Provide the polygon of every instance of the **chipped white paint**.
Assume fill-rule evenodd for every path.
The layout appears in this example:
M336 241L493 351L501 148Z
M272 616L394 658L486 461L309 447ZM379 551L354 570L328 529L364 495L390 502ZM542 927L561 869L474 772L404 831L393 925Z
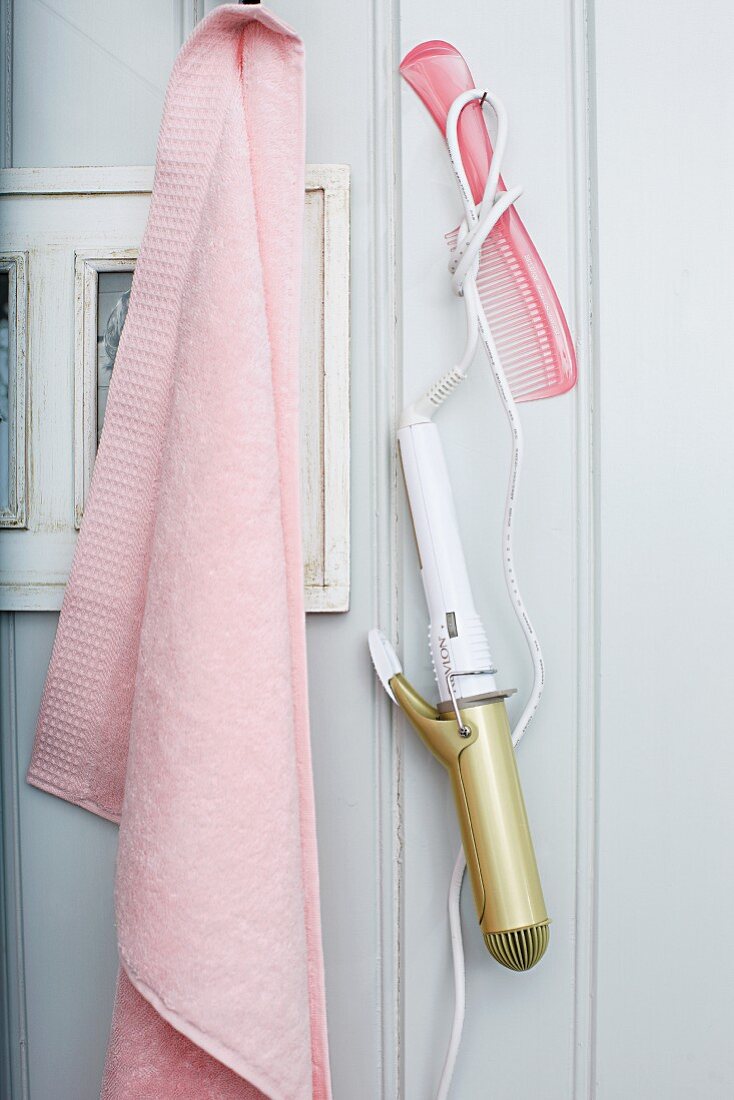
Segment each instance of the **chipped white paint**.
M344 166L329 166L322 174L311 170L307 182L307 214L315 208L316 216L306 221L307 233L315 237L306 256L304 288L304 319L320 318L320 333L303 339L303 386L316 377L320 383L316 410L310 401L303 401L305 438L302 442L302 469L315 471L311 481L317 499L303 493L304 545L309 548L315 528L321 532L321 542L311 560L320 561L320 578L306 579L306 608L311 611L346 611L349 606L350 533L349 528L349 279L350 265L349 242L349 170ZM322 261L317 265L318 279L312 278L314 259L320 255ZM320 420L320 432L309 431L312 419Z
M26 522L26 470L27 466L26 443L27 381L26 363L28 298L27 277L27 257L25 252L4 251L0 255L0 271L8 274L8 438L7 442L8 476L8 505L0 510L0 527L23 528Z
M133 272L138 253L136 249L113 249L103 253L77 252L75 256L75 351L74 374L74 516L77 530L80 525L97 449L97 309L99 274L105 272Z
M0 609L38 610L59 608L96 452L97 426L97 293L100 272L133 270L146 216L154 169L138 168L9 169L0 173L0 202L9 232L0 239L0 247L26 248L30 256L30 321L33 356L29 465L32 472L27 531L7 541L0 569ZM306 175L306 237L302 347L302 432L304 580L307 611L344 611L349 606L349 168L341 165L310 165Z

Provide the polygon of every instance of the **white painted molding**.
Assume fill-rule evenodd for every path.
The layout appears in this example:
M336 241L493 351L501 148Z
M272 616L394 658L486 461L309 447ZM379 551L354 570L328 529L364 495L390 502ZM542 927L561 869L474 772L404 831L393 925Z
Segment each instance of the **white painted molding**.
M154 179L154 166L144 166L56 167L24 167L3 169L0 173L0 195L72 195L77 196L101 194L149 194L152 190ZM305 190L349 190L350 170L348 165L324 163L305 165Z
M0 1070L0 1086L9 1089L7 1095L18 1100L30 1100L26 994L26 960L24 932L23 886L21 868L21 817L19 788L20 754L17 706L16 625L13 615L0 616L0 682L3 686L0 708L3 735L0 739L0 832L2 839L0 866L0 945L4 955L5 1011L2 1015L0 1038L6 1045L7 1056Z
M27 352L28 300L27 267L28 261L26 252L1 252L0 257L0 271L8 273L9 282L9 341L8 352L9 360L8 395L9 405L8 428L8 507L0 510L0 527L25 528L27 515L26 501L27 469L26 436L27 384L26 364Z
M303 462L315 461L320 471L323 540L322 545L323 571L321 584L306 583L306 606L309 611L347 611L349 606L350 570L350 485L349 312L350 261L349 242L349 175L331 168L323 177L323 185L312 179L308 192L323 192L323 213L321 243L323 258L321 357L322 403L320 413L322 421L322 446L314 459L309 459L309 451L314 445L313 435L306 433ZM304 508L308 519L310 503L305 498Z
M573 1100L587 1100L596 1094L596 1014L597 782L597 686L599 670L598 605L596 586L596 505L599 473L596 388L597 356L594 318L596 242L595 149L595 110L593 58L593 25L587 0L573 0L570 6L572 59L573 148L575 285L573 326L577 336L579 372L576 394L576 455L577 523L576 550L577 586L576 837L575 932L574 939Z
M183 44L196 25L203 16L203 0L181 0L181 25L180 44Z
M149 193L152 189L154 170L153 166L122 166L72 167L35 167L7 168L0 172L0 195L80 195Z
M78 251L75 256L75 350L74 373L74 522L77 529L80 525L97 449L97 309L99 274L105 272L133 272L138 253L137 249L111 249L104 252L97 250Z
M375 515L372 554L373 597L371 625L382 627L396 643L402 636L401 600L398 588L401 566L400 487L395 433L402 385L401 223L400 98L399 62L401 55L400 11L399 0L373 4L372 78L373 170L370 180L371 236L371 284L372 386L375 397L371 409L373 507ZM376 875L379 904L380 1062L380 1100L404 1097L404 977L403 740L408 726L400 709L393 705L372 672L376 781L378 802ZM369 661L364 638L365 664Z
M13 42L14 0L0 0L0 84L3 93L2 116L2 143L0 151L0 167L8 167L12 166L13 150Z

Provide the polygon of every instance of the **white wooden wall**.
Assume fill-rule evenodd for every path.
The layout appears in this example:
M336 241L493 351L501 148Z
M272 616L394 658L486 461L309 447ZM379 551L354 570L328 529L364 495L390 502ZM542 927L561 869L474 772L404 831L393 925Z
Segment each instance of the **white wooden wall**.
M420 38L445 37L464 50L478 76L506 100L511 128L505 179L526 185L521 210L558 286L579 346L580 384L575 395L523 410L529 447L518 529L518 571L547 656L548 693L518 756L553 927L549 953L537 970L518 976L495 967L474 931L471 898L465 897L469 1017L452 1097L559 1100L729 1100L734 1094L734 1057L729 1036L734 978L726 924L734 901L730 637L734 381L728 326L732 303L734 82L730 54L734 18L729 5L591 0L370 0L363 4L274 0L274 9L302 31L308 56L309 161L352 165L352 603L347 615L311 616L308 629L329 1015L335 1100L428 1100L440 1069L451 1016L452 988L444 903L457 838L445 777L375 689L363 638L376 621L394 635L417 686L431 690L423 605L392 447L395 410L454 356L461 336L461 307L450 298L442 233L458 219L453 185L437 134L412 93L397 84L396 62ZM97 1094L116 971L112 919L114 828L21 783L56 621L51 613L19 613L2 618L0 677L2 738L6 1073L0 1091L14 1100L92 1100ZM2 37L4 163L18 166L151 163L166 77L182 36L202 12L203 0L2 0ZM482 368L441 416L471 568L504 681L528 689L527 660L501 584L498 534L507 463L507 432Z

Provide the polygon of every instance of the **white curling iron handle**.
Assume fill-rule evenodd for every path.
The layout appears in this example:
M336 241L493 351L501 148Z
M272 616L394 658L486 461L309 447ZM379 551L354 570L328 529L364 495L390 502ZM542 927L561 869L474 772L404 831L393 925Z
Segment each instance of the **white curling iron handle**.
M453 685L456 696L467 698L496 692L495 671L484 628L475 607L459 532L453 496L438 428L431 419L402 425L398 432L398 442L419 557L421 574L429 612L429 641L440 698L443 703L451 700L450 672L454 674Z

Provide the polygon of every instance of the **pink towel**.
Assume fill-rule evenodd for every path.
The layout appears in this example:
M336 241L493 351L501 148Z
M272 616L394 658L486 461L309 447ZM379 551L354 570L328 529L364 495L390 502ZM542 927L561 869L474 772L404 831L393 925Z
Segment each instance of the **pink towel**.
M116 899L121 971L102 1095L108 1100L236 1100L264 1096L280 1100L330 1097L308 719L298 488L299 307L304 186L302 43L288 27L259 7L218 7L197 29L176 60L167 93L150 211L107 405L104 432L51 661L28 778L31 783L120 823Z

